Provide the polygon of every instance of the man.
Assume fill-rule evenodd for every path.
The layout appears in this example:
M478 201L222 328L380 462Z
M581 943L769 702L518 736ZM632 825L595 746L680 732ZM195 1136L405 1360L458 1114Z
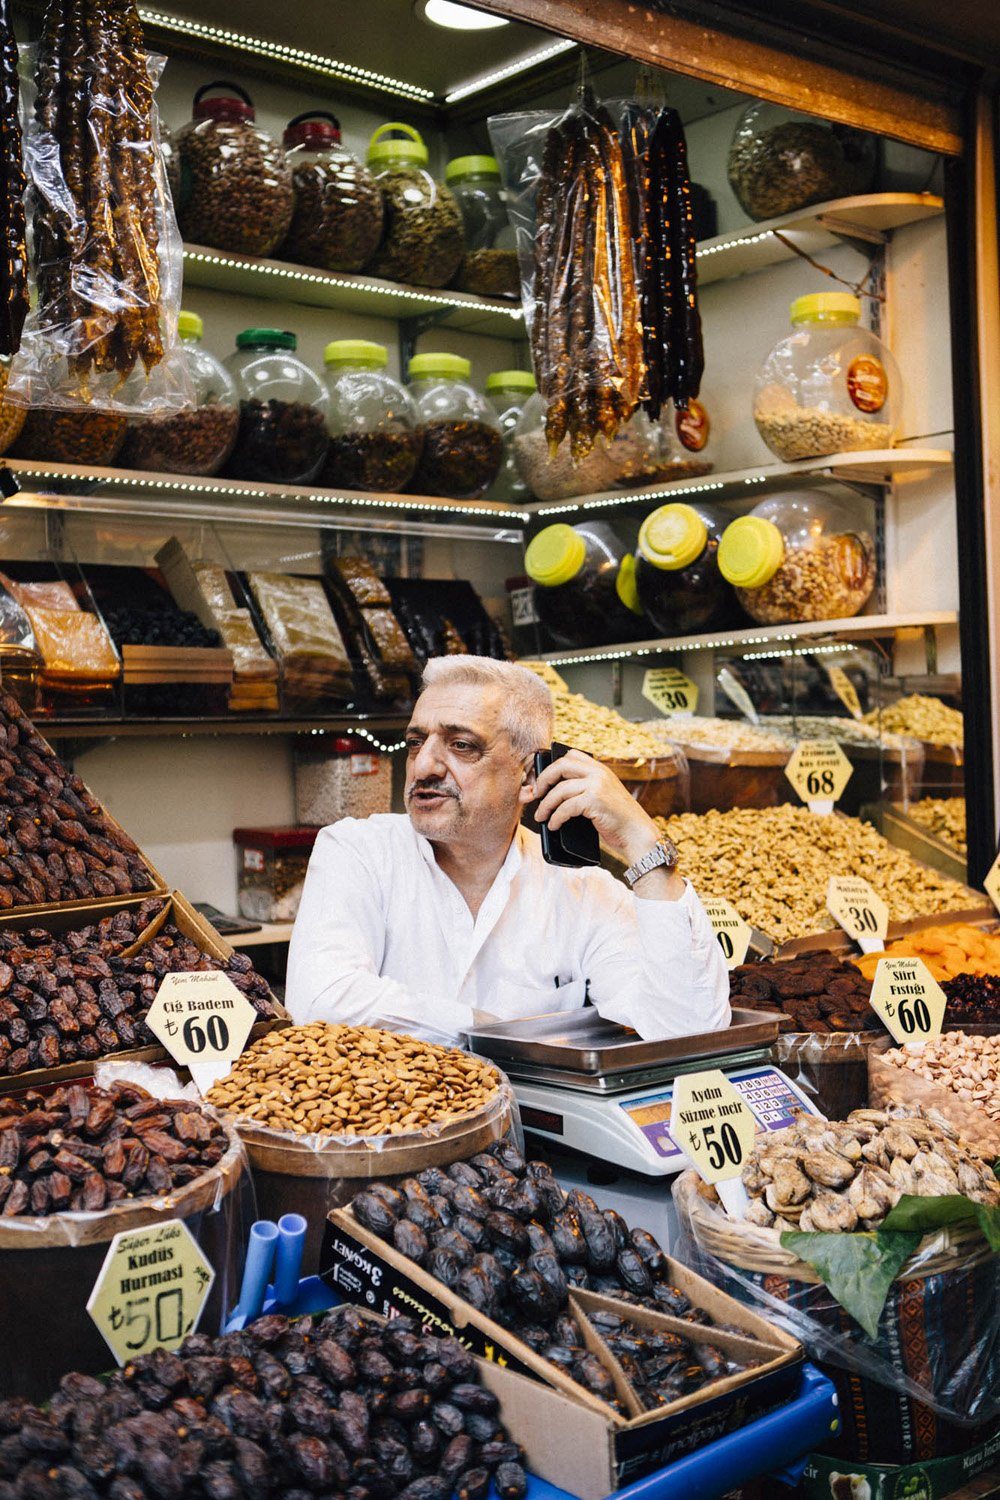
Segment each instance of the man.
M363 820L346 819L321 830L312 855L290 947L286 1004L294 1020L373 1024L386 1019L452 1040L482 1019L510 1019L581 1008L588 996L604 1017L635 1028L645 1038L676 1036L725 1027L730 1021L728 974L704 909L673 865L675 850L661 841L657 827L609 769L575 749L534 778L534 751L551 744L553 715L549 689L528 669L486 658L455 656L430 660L406 735L405 815L376 815ZM629 865L634 892L599 868L566 869L543 862L539 837L519 824L524 809L536 800L535 817L554 830L578 814L593 820L604 844Z

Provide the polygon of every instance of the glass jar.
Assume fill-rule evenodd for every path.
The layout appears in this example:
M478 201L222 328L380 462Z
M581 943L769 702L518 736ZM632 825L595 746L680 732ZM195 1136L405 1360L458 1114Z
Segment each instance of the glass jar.
M293 175L294 207L290 228L281 250L284 258L330 271L358 272L374 255L382 235L384 214L382 193L368 169L342 146L340 126L336 116L322 111L310 111L296 116L284 130L283 143Z
M231 452L236 436L239 418L236 388L231 376L219 360L201 346L203 322L199 315L181 310L178 316L178 335L194 394L195 406L167 415L132 419L129 424L120 460L123 466L146 471L161 471L206 476L218 473Z
M319 741L310 736L296 743L294 749L295 801L296 816L300 823L322 827L344 818L361 818L392 811L392 760L389 754L377 752L369 740L354 736L319 737Z
M781 216L812 204L870 191L876 169L875 137L843 125L825 123L806 114L791 112L777 105L760 101L750 104L740 117L731 143L727 166L729 182L742 208L755 222Z
M296 356L297 340L295 333L275 329L249 328L237 335L235 352L225 363L235 382L239 403L239 424L235 445L225 471L234 478L304 485L315 480L325 460L328 443L326 425L329 397L325 384Z
M254 921L269 922L288 922L294 920L300 903L309 859L318 833L318 827L236 828L233 832L233 840L236 847L238 868L238 907L240 915Z
M720 574L735 587L738 602L756 622L768 624L849 618L861 611L877 581L874 541L850 492L836 485L823 489L784 492L767 497L747 515L732 521L723 534L718 553Z
M588 522L572 526L561 522L544 528L530 541L525 554L525 567L534 584L534 599L536 616L555 646L562 647L614 644L640 638L645 628L636 588L635 561L606 522Z
M121 449L126 433L127 419L123 414L82 405L78 408L60 408L34 407L27 410L21 431L11 450L12 457L80 465L108 466L114 463Z
M386 373L388 358L385 346L361 340L341 340L328 343L324 356L330 399L328 417L329 447L321 481L327 487L394 492L404 489L414 475L424 441L416 404L407 389Z
M383 194L385 214L384 240L369 268L376 274L393 280L431 287L445 286L454 278L464 250L462 219L456 200L447 187L437 183L427 168L429 154L420 134L410 126L395 122L377 128L368 146L367 161ZM389 132L401 132L405 138L383 138Z
M465 250L455 284L462 289L478 295L518 298L520 291L518 261L513 234L504 205L499 162L492 156L467 156L454 159L446 165L445 180L457 200L463 221Z
M669 406L655 424L641 409L620 428L610 443L599 435L590 453L579 461L572 459L570 439L566 437L552 455L545 433L546 404L540 393L529 397L514 433L513 448L516 467L530 494L541 501L553 501L625 487L650 485L671 475L674 448L671 434L673 415Z
M172 133L160 122L160 147L164 173L170 192L175 211L180 197L181 187L181 168L179 154Z
M499 420L488 402L468 383L472 368L468 359L445 353L428 353L415 356L409 363L408 379L424 430L424 442L421 457L409 489L415 493L450 498L477 498L483 495L499 473L504 450Z
M724 624L726 614L732 612L732 591L719 572L717 555L726 520L708 506L669 502L648 515L640 528L636 556L636 581L639 603L659 636L685 635L704 630L714 623Z
M503 503L524 503L532 498L531 492L521 475L516 463L514 451L514 436L526 403L536 388L534 376L528 371L512 370L491 373L486 379L486 394L499 419L503 440L503 455L499 473L487 492L487 500Z
M821 293L798 298L789 309L794 332L782 339L767 357L756 376L753 413L758 432L771 451L787 462L847 451L890 448L896 441L902 393L899 369L890 351L874 334L859 326L860 300L849 293Z
M269 255L283 239L291 221L293 206L292 172L280 145L255 125L255 110L249 95L237 84L221 81L201 86L194 95L193 119L174 136L181 163L181 189L177 206L178 224L186 241L236 253ZM213 97L204 97L217 89L226 91Z

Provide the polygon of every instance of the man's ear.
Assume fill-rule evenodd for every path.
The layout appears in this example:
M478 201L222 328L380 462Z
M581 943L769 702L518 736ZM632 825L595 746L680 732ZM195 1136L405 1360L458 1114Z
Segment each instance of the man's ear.
M518 803L524 807L535 799L535 786L534 757L532 756L525 763L522 769L523 773L518 795Z

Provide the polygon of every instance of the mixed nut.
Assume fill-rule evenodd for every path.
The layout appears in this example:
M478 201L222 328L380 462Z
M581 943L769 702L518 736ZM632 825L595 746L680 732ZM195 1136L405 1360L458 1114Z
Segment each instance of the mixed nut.
M217 473L230 453L236 437L239 415L235 406L218 402L210 402L191 410L185 410L163 417L152 416L130 423L120 457L121 466L144 471L180 473L207 476Z
M98 1212L117 1203L170 1192L189 1183L220 1162L229 1147L229 1138L218 1120L188 1100L160 1101L135 1084L117 1083L107 1090L78 1082L44 1093L32 1090L0 1101L0 1215L6 1219L62 1212Z
M918 1045L892 1049L883 1055L883 1061L954 1092L959 1100L981 1109L992 1120L1000 1120L1000 1036L968 1035L961 1031L949 1031Z
M229 1074L208 1093L207 1101L245 1124L301 1134L364 1136L396 1135L435 1128L488 1105L498 1097L501 1075L491 1065L458 1049L440 1047L406 1035L369 1027L351 1027L318 1022L265 1035L244 1051Z
M933 836L952 847L964 858L967 854L966 804L964 797L935 797L927 796L903 809L908 817L924 828Z
M756 1227L831 1233L875 1229L904 1194L931 1197L960 1194L985 1205L1000 1205L1000 1184L989 1166L963 1148L954 1129L944 1120L905 1104L884 1109L856 1109L844 1121L834 1122L800 1114L796 1124L768 1135L753 1148L742 1170L742 1181L752 1199L744 1220Z
M162 908L161 901L146 901L136 910L120 911L94 924L56 936L41 928L0 930L0 1074L15 1075L34 1068L50 1068L77 1062L87 1062L128 1049L158 1044L144 1021L165 973L215 970L224 972L254 1007L260 1019L272 1019L277 1013L267 985L245 954L236 953L224 961L209 956L169 921L134 953L129 952Z
M400 1317L387 1324L368 1321L354 1308L344 1307L292 1321L274 1314L221 1338L191 1333L174 1353L161 1348L141 1356L103 1381L76 1372L66 1375L44 1409L14 1397L0 1402L0 1497L4 1500L51 1500L104 1496L112 1500L243 1500L307 1500L311 1494L357 1500L451 1500L484 1500L493 1483L500 1500L522 1500L527 1488L523 1452L499 1421L499 1400L479 1382L475 1360L456 1339L424 1336L410 1319Z
M931 744L947 746L962 746L964 737L964 722L962 713L935 697L921 694L911 694L900 698L893 703L874 709L865 715L865 721L875 726L880 731L890 731L908 735Z
M784 560L769 581L756 588L735 588L736 598L753 620L767 624L848 618L856 615L871 594L875 582L876 566L874 551L867 540L855 535L819 535L802 546L786 545Z
M541 677L552 693L554 713L553 738L577 748L598 759L629 761L671 761L673 753L667 744L643 725L632 723L612 709L592 702L582 695L570 692L564 680L546 663L533 660L522 660L520 665L527 667Z

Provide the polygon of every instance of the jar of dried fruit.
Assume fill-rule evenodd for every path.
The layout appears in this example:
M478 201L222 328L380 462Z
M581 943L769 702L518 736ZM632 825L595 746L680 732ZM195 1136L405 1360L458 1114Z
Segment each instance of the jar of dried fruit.
M737 599L755 621L766 624L849 618L857 614L868 600L877 579L873 536L850 492L836 485L810 491L790 491L770 496L726 528L718 549L719 572L735 588Z
M421 457L409 489L415 493L452 498L476 498L482 495L498 475L502 459L503 443L498 417L491 406L469 383L471 368L469 360L447 353L425 353L411 359L408 370L409 385L424 427L424 443Z
M786 463L840 452L890 448L896 440L903 387L898 367L889 349L875 334L859 326L861 303L851 293L821 293L800 297L790 305L791 332L772 349L756 376L753 412L758 432L771 451Z
M418 131L407 125L393 121L374 131L366 158L382 192L385 210L384 240L369 269L377 274L396 281L431 287L447 286L457 272L464 248L462 218L455 198L447 187L435 181L428 169L429 153Z
M509 223L503 198L500 167L496 157L478 155L455 158L446 165L445 180L457 200L462 217L465 243L465 250L455 283L460 288L479 295L517 298L520 290L517 253L514 247L514 232Z
M181 189L176 207L179 226L185 240L231 252L266 255L275 249L290 227L293 205L292 172L281 146L255 124L256 114L250 95L235 83L219 81L201 86L194 95L193 118L173 138L181 163Z
M281 250L286 259L332 271L354 272L363 268L375 253L382 235L384 215L382 194L370 171L342 146L340 124L334 115L321 111L310 111L296 116L284 130L283 143L293 178L294 207L290 229Z
M328 427L330 442L321 482L328 487L393 492L404 489L414 475L423 444L423 432L415 402L409 392L387 373L388 354L384 345L361 340L338 340L326 345L324 360L330 396Z
M499 473L486 494L491 501L525 503L533 497L517 466L514 450L514 436L526 403L536 389L535 377L528 371L516 370L491 372L486 381L486 394L499 419L503 436L503 457Z
M206 476L218 473L232 450L239 422L238 399L233 378L218 359L202 347L203 321L197 314L181 311L178 316L178 334L194 393L195 407L162 416L137 417L130 421L121 456L122 466L149 471L162 471Z
M240 405L237 438L225 471L234 478L289 484L313 483L323 466L328 446L326 422L330 396L325 385L296 354L297 335L284 329L250 328L237 335L235 352L225 363L236 385Z
M832 124L759 100L748 106L741 116L732 141L727 165L729 182L744 211L755 221L778 217L812 204L871 190L876 166L875 137L843 125Z

